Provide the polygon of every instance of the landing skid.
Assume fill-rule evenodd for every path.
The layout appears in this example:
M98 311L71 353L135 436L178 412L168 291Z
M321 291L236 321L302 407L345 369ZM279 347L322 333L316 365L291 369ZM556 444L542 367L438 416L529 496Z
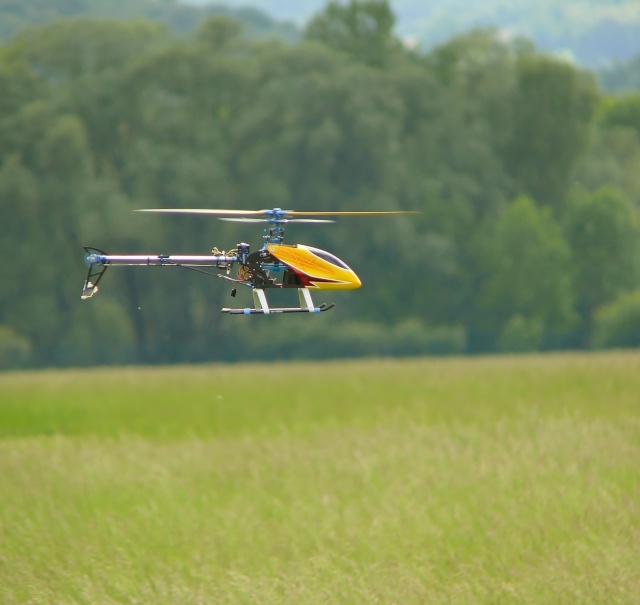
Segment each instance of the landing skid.
M317 313L327 311L335 306L334 304L328 304L324 303L318 307L311 309L305 309L297 307L283 308L275 308L263 309L247 308L243 309L237 308L223 308L220 312L230 314L241 314L245 315L262 314L293 313Z
M269 307L264 290L260 288L253 288L253 295L255 308L225 308L221 309L221 313L246 315L261 314L292 313L318 313L326 311L334 307L334 304L328 304L324 303L316 307L313 303L310 292L307 288L299 288L298 291L300 303L300 307L285 307L273 308Z

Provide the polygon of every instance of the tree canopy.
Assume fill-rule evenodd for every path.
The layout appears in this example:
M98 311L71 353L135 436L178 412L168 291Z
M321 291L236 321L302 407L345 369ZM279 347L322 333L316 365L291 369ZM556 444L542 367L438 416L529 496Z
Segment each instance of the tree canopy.
M333 2L310 23L303 39L293 43L243 37L238 22L217 15L183 36L151 21L72 19L26 30L0 47L0 267L0 361L1 367L143 362L149 363L272 358L538 350L591 345L603 309L640 287L638 216L640 201L637 101L610 98L599 88L592 73L538 52L532 44L505 40L492 30L480 30L452 39L428 53L404 48L393 33L388 3L370 0L339 7ZM229 293L224 284L181 271L114 268L105 276L101 295L87 303L79 299L85 273L82 245L92 245L116 253L207 253L214 247L230 249L243 240L259 246L261 234L255 227L189 217L148 216L131 210L146 207L275 208L303 210L418 210L421 214L391 218L345 219L332 226L290 225L286 238L329 250L345 260L362 277L363 290L335 295L336 309L319 317L232 318L218 314Z

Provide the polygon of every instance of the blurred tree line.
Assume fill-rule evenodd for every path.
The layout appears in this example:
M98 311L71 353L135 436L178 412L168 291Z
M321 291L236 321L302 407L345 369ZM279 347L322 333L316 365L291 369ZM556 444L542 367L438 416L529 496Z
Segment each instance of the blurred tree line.
M167 24L176 32L183 34L193 31L203 19L213 16L224 16L234 18L243 24L245 36L249 38L275 36L289 40L299 39L299 29L291 22L275 20L262 10L246 6L235 8L219 3L197 6L176 0L0 0L0 39L8 38L24 27L42 25L58 19L66 19L76 17L105 17L117 19L146 19Z
M542 54L525 40L505 41L493 31L477 31L452 39L427 54L405 48L393 34L394 16L385 0L371 0L340 5L331 3L308 24L303 41L246 40L239 22L223 17L209 18L193 33L180 36L160 25L145 21L67 20L23 32L0 48L0 367L382 355L452 354L640 345L640 94L614 97L602 93L592 73ZM82 245L91 245L113 253L209 253L213 245L229 250L242 240L261 246L261 228L187 216L153 216L131 212L144 207L277 208L303 210L420 210L418 216L346 218L331 226L290 225L286 239L330 250L346 261L362 278L363 288L354 292L315 294L316 302L336 302L336 309L318 316L236 317L218 313L232 301L225 283L174 268L111 268L101 282L102 292L92 301L79 300L85 274ZM237 307L249 305L249 292L238 292Z

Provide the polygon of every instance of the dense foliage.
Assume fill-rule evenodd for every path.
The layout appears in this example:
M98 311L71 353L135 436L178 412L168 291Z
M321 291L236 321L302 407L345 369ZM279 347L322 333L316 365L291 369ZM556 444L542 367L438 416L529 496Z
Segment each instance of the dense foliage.
M428 53L408 52L393 35L393 14L379 0L325 10L309 23L304 40L293 44L245 40L237 22L219 16L206 21L192 34L179 36L146 21L69 20L26 31L0 48L0 366L197 361L220 359L539 350L591 346L599 309L640 287L638 220L640 201L640 103L637 97L609 98L598 88L593 74L544 55L522 41L507 43L490 31L478 31L453 39ZM406 209L422 211L415 217L345 219L334 226L289 226L287 238L334 251L363 278L363 290L324 297L316 302L337 302L336 309L319 317L236 318L217 313L231 301L224 283L172 269L112 268L97 299L81 302L83 244L121 253L208 253L212 246L229 249L243 239L258 247L261 233L254 227L201 219L133 214L134 207L268 208L276 206L301 210Z

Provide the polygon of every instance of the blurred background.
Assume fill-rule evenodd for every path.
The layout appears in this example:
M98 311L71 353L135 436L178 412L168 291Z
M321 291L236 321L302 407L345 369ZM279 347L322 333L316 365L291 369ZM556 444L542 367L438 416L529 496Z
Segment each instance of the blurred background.
M559 2L368 0L326 3L319 0L204 3L157 0L0 0L0 368L442 354L469 354L640 346L640 7L637 2L582 0ZM330 250L349 264L363 280L362 290L315 295L316 302L336 303L336 309L318 316L238 317L220 315L220 307L250 305L249 292L239 292L233 306L226 283L176 269L111 267L93 301L79 299L86 274L82 245L122 254L208 254L213 246L228 250L243 240L260 247L262 228L188 216L153 216L131 212L144 207L277 208L299 210L420 210L419 216L345 218L333 225L290 225L285 239Z

